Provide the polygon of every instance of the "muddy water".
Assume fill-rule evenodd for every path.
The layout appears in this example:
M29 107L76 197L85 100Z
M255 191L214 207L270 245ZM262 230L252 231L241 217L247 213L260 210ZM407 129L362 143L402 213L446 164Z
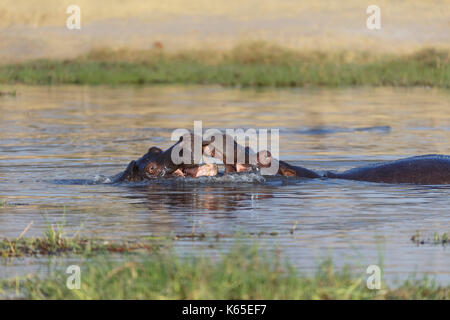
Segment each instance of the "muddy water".
M448 91L425 89L290 89L244 90L215 87L170 87L145 88L123 87L17 87L17 97L0 96L0 201L7 201L0 208L0 237L17 237L31 220L35 222L26 236L41 236L49 223L61 223L64 219L66 233L117 239L137 239L152 235L183 234L193 232L231 234L235 233L266 232L258 239L263 246L277 248L302 271L311 272L321 258L332 257L337 267L349 263L364 271L369 264L378 264L382 255L386 280L392 281L414 273L431 273L441 282L450 282L450 256L448 248L433 244L416 245L409 239L419 230L425 238L431 238L435 232L450 232L450 186L389 185L335 180L262 179L251 175L216 180L180 181L141 185L114 185L101 183L108 177L123 170L129 161L142 155L151 145L170 146L170 134L174 128L192 129L194 120L203 120L203 128L280 128L280 158L316 170L342 170L369 163L428 153L450 154L450 95ZM179 240L175 246L180 253L212 255L232 245L233 240ZM9 277L45 269L48 258L1 260L0 277Z

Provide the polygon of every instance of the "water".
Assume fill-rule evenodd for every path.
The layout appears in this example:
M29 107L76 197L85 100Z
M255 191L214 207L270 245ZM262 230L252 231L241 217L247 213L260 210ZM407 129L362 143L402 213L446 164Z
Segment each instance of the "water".
M450 186L390 185L336 180L269 178L248 175L223 179L206 179L131 185L103 184L104 179L123 170L130 161L139 157L151 146L169 147L171 131L177 128L192 129L194 120L203 120L203 128L279 128L281 159L316 170L342 170L374 162L428 153L450 154L450 95L448 91L422 88L411 89L371 88L353 89L282 89L246 90L198 86L117 87L17 87L17 97L0 96L0 200L6 200L6 206L0 206L0 237L17 237L30 222L34 222L26 236L41 236L49 224L65 220L67 233L115 239L138 239L151 235L181 234L194 232L230 234L235 233L266 232L258 238L262 246L281 249L282 253L303 272L314 271L320 258L331 257L338 267L350 263L363 272L369 264L378 264L382 255L386 280L392 281L414 273L430 273L441 282L450 283L450 257L448 248L433 244L415 245L410 239L418 230L427 238L450 230ZM182 254L214 255L233 244L231 239L194 241L185 239L176 242L176 250ZM0 264L0 278L26 274L44 268L49 259L44 257L3 260Z

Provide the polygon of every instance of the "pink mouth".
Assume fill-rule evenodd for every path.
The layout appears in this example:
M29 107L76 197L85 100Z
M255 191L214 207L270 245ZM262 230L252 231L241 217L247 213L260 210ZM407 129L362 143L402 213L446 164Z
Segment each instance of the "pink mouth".
M183 170L185 175L188 176L196 178L198 177L205 176L215 176L218 174L218 170L217 165L213 164L206 164L201 166L193 168L187 168Z

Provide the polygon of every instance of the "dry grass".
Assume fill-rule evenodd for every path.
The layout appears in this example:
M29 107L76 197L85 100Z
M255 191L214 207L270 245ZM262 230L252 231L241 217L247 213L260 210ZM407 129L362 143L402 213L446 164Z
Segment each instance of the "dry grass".
M87 23L108 19L148 18L158 16L163 17L167 15L216 15L229 16L240 19L250 19L270 17L287 17L305 13L326 12L343 14L347 17L354 15L354 10L365 9L368 4L359 0L340 1L336 0L308 1L280 0L249 0L245 1L235 0L192 0L187 4L185 0L148 1L136 0L129 0L125 2L121 0L77 0L76 4L82 8L83 20ZM65 9L74 2L70 0L29 0L25 1L3 0L0 9L0 27L21 24L26 24L34 26L44 26L59 25L66 18ZM431 20L450 13L443 10L450 5L450 1L423 1L419 0L399 1L379 0L375 3L382 8L386 8L385 17L390 20L399 21L406 19L412 21Z
M332 63L337 64L356 63L360 64L373 63L378 61L395 60L414 61L423 65L437 68L450 64L450 50L431 48L426 48L404 55L371 53L366 51L321 51L317 50L309 51L302 51L284 47L275 44L262 41L256 41L247 43L240 43L230 50L196 49L191 49L179 51L168 51L155 47L149 50L134 50L127 48L112 49L108 48L97 48L80 57L76 60L84 62L88 61L107 62L122 62L152 64L162 60L169 61L192 62L210 65L215 65L223 63L228 63L249 65L253 64L268 65L277 65L299 63L325 64Z
M227 0L191 0L188 4L183 0L154 1L80 0L76 2L81 8L82 31L70 32L65 29L67 5L74 3L69 0L31 0L23 1L3 0L0 9L0 32L3 32L0 47L0 61L15 62L41 58L72 58L100 47L115 48L127 48L133 51L150 48L156 42L161 42L166 50L181 51L188 49L205 51L210 50L229 50L243 42L264 41L277 44L285 48L307 51L349 51L407 54L425 47L450 49L450 0L436 1L396 1L382 0L376 1L382 11L382 29L378 31L368 31L365 24L367 3L359 0L340 1L336 0L311 1L279 0L251 0L247 1Z

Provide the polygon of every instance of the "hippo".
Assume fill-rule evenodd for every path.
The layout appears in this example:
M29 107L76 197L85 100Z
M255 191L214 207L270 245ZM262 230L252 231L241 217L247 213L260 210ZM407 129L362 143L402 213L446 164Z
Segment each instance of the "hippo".
M323 176L311 170L298 166L291 165L286 162L272 158L270 151L261 151L257 153L253 165L248 156L254 152L248 147L245 148L245 158L242 164L238 162L236 156L238 148L242 148L234 140L234 159L227 159L225 155L226 147L225 141L223 147L212 144L207 145L204 150L205 154L215 157L221 160L225 163L226 173L233 172L243 172L269 166L274 161L278 162L278 175L308 178L320 178L343 179L349 180L396 184L403 183L428 185L439 184L450 184L450 156L436 154L411 157L352 169L340 173L326 172Z
M323 176L315 172L302 167L290 165L280 160L278 173L285 176L291 176L307 178L322 178L341 179L381 183L402 184L400 183L409 184L434 185L443 184L450 184L450 156L444 155L431 154L427 155L417 156L355 168L339 173L327 171Z
M135 161L131 161L125 170L121 173L113 177L113 183L124 182L136 182L161 177L184 177L188 176L192 177L207 176L212 176L218 174L217 166L212 164L199 165L194 163L191 156L191 161L188 163L175 164L172 158L172 152L176 146L180 146L184 141L188 141L185 136L181 136L178 142L165 151L157 147L151 147L146 154ZM202 149L206 147L210 142L206 141L202 141ZM194 142L194 137L192 134L189 141L193 144L190 146L191 150Z
M321 178L322 176L317 173L313 171L299 166L295 166L291 165L286 162L279 160L278 163L278 174L285 176L303 177L306 178Z
M322 175L311 170L299 166L295 166L283 161L273 158L270 152L265 150L256 153L249 147L242 147L231 137L223 134L221 142L213 136L209 141L202 140L202 154L216 158L222 161L225 166L225 173L258 171L262 168L267 168L277 161L279 175L306 178L324 178L386 183L403 183L429 185L440 184L450 184L450 156L436 154L411 157L352 169L339 173L327 171ZM180 137L179 141L165 151L157 147L151 147L145 155L129 164L125 171L113 178L113 182L130 181L139 181L161 177L186 177L213 176L218 174L217 166L212 164L200 165L194 163L192 155L194 136L191 134L188 140L185 136ZM176 165L172 159L174 148L190 141L192 143L184 145L190 153L190 160ZM227 148L233 148L233 158L229 158L231 153L227 153ZM238 160L238 152L243 152L243 158Z
M450 156L444 155L430 154L432 155L426 155L410 157L393 161L355 168L340 173L326 172L324 176L330 178L372 182L398 184L396 183L403 183L427 185L450 184Z
M213 136L210 139L209 143L207 143L203 149L203 154L218 159L224 163L225 169L225 174L236 172L248 172L257 171L261 168L266 168L270 166L272 160L270 152L265 150L256 153L249 147L244 147L238 144L231 135L223 134L221 141ZM238 159L238 155L241 151L244 159ZM233 150L228 150L228 148L232 148ZM228 144L227 145L227 141L232 143Z

